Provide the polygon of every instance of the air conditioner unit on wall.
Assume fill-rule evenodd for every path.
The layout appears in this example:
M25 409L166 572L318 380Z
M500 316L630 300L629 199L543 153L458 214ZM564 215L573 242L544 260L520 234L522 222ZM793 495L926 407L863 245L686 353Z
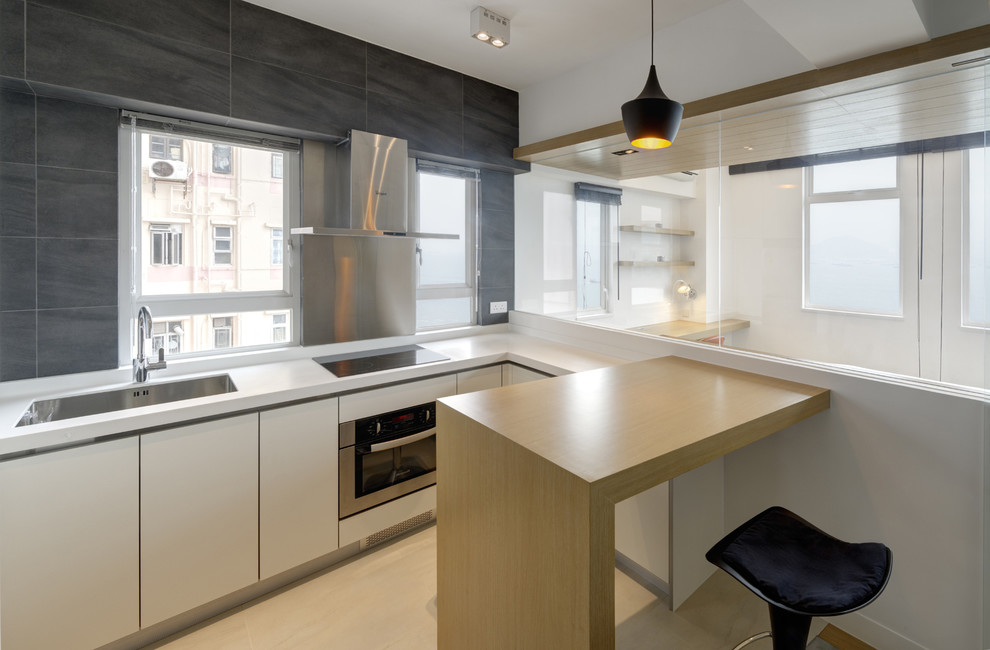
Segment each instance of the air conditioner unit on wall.
M149 168L149 174L150 178L154 179L176 181L187 181L189 174L189 169L187 163L177 160L157 160L152 162Z

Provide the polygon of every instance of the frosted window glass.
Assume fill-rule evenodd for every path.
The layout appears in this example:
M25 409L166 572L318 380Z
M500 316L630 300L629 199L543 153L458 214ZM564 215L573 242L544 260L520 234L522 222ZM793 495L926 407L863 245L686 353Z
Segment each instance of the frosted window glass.
M419 228L424 232L458 235L457 240L419 239L419 245L422 251L420 273L420 286L458 284L465 284L467 280L466 213L466 180L459 178L419 173L420 202L419 209Z
M901 309L900 286L900 199L815 203L810 206L808 288L807 306L813 307L898 315Z
M417 329L434 329L439 327L473 323L474 319L472 311L472 299L468 296L458 298L426 299L417 300L417 309L416 313Z
M988 287L990 287L990 231L987 227L987 207L986 198L987 184L986 149L974 149L969 152L968 243L967 283L968 287L968 323L990 325L990 313L988 313Z
M814 166L813 171L813 193L843 192L861 190L895 188L897 184L897 161L895 157L856 161Z

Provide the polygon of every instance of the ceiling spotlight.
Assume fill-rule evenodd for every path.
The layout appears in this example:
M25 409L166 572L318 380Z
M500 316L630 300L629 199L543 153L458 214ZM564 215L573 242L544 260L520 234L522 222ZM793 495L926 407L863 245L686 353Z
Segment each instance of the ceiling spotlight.
M638 149L624 149L626 150L616 151L612 152L614 155L621 156L639 153Z
M509 36L510 22L508 18L495 13L486 8L480 6L471 11L471 34L473 38L490 44L497 48L502 48L510 43Z

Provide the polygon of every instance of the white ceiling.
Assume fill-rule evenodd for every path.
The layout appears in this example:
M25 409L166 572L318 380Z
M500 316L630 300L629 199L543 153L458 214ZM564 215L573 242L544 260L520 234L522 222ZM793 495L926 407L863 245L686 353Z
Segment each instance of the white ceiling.
M248 0L255 4L515 90L521 91L564 74L642 39L648 39L650 32L650 4L645 0L483 0L484 6L511 19L510 45L501 50L469 38L470 14L480 0ZM929 37L990 23L990 4L985 0L940 0L939 25L926 27L927 0L743 0L765 25L790 45L790 61L781 62L786 68L803 69L822 67L903 46L926 41ZM679 23L678 38L685 48L709 42L704 36L734 27L720 24L727 12L709 10L738 0L656 0L656 30L668 33ZM702 56L706 53L686 51L685 57ZM947 25L947 16L956 18Z

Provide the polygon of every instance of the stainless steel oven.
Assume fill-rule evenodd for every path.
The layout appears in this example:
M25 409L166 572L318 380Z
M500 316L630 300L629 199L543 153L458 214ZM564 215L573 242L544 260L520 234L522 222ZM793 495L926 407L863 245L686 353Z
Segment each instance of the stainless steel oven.
M383 503L434 484L436 480L436 447L435 436L436 416L435 401L342 423L339 427L339 517L343 519Z

